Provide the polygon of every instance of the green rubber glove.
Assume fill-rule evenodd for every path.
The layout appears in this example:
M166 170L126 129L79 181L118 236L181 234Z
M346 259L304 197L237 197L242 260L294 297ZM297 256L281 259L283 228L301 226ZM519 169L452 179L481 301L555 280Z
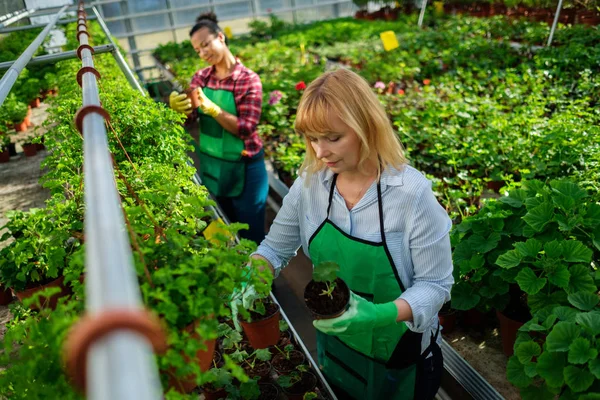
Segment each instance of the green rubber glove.
M331 319L315 320L313 322L314 327L325 334L334 335L352 335L371 331L375 328L381 328L396 323L398 312L397 305L393 302L378 304L372 303L357 295L351 292L351 296L348 310L339 317Z
M238 316L239 312L238 311L239 306L241 306L247 310L251 307L254 300L257 296L257 293L253 285L243 282L241 286L241 291L237 289L233 292L232 296L232 300L230 303L230 307L233 321L235 327L238 332L243 331L239 323Z

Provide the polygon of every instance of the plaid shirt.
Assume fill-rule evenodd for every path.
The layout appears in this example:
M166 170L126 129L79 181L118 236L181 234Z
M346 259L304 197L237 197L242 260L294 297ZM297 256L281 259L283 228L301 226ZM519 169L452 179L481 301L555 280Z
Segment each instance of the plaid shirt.
M216 90L224 90L233 92L236 105L238 122L239 137L244 140L245 145L244 156L251 157L257 154L262 149L263 144L256 130L261 115L262 101L262 84L258 75L246 67L238 60L231 75L220 81L214 74L215 66L205 68L196 72L192 78L190 88L194 89L198 87L202 88L207 87Z

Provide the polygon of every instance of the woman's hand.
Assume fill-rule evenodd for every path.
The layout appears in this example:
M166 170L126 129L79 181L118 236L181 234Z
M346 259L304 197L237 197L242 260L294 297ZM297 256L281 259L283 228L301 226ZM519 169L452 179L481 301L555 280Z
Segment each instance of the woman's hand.
M221 108L209 99L204 93L201 88L197 88L199 101L200 101L200 107L203 113L215 118L222 112Z
M348 335L357 334L373 330L375 328L381 328L396 323L398 316L398 308L395 302L391 302L379 304L374 304L351 292L350 305L348 310L339 317L331 319L315 320L313 324L315 328L326 334L333 335L337 335L341 334Z
M189 115L192 111L191 101L186 94L178 94L175 90L170 94L169 101L169 107L176 111L184 114Z

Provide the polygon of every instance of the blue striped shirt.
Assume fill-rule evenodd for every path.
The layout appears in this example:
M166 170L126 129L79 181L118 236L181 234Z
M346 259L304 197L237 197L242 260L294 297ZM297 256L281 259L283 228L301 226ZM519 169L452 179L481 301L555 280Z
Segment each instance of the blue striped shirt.
M407 322L408 328L416 332L423 332L422 351L429 345L431 332L435 333L438 325L437 314L445 302L449 301L451 287L454 281L449 232L451 228L451 220L435 198L431 188L431 182L421 173L409 165L400 170L389 168L382 172L381 185L386 242L400 277L407 290L399 296L410 304L414 321ZM305 185L303 176L296 179L266 237L255 252L266 258L274 267L277 274L296 254L299 247L308 255L308 241L326 217L329 195L333 177L332 170L326 169L313 175L309 184ZM331 221L348 234L367 241L381 242L377 196L377 185L375 181L352 210L348 210L340 193L335 188L330 216Z

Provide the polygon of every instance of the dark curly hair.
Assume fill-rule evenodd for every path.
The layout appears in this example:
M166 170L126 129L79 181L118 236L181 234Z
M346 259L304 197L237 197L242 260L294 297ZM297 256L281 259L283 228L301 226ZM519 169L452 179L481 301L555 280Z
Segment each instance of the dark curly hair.
M197 17L195 25L192 28L189 33L190 37L196 32L202 28L206 28L212 33L216 35L219 33L223 33L225 38L225 44L228 45L228 39L221 28L219 27L218 22L217 16L212 12L206 12L201 14Z

